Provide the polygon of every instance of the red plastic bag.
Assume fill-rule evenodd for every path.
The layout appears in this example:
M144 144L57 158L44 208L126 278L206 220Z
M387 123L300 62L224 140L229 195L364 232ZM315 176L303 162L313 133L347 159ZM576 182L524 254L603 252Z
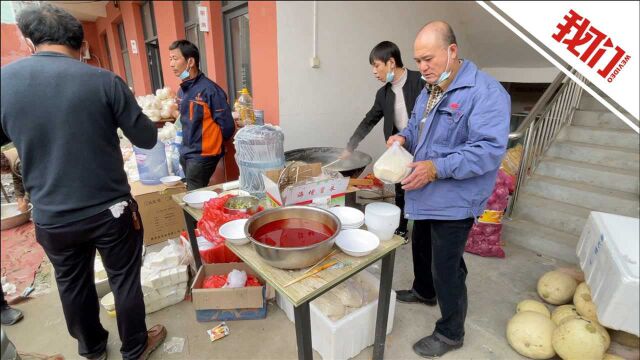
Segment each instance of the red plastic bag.
M238 214L226 214L223 210L225 202L234 195L227 195L221 197L209 200L204 204L202 217L198 222L197 226L200 233L206 240L215 245L211 248L207 249L201 249L200 253L203 263L218 263L241 262L241 260L231 251L226 247L224 238L220 236L218 232L220 227L227 222L239 219L248 218L249 215L240 213Z
M205 288L222 288L226 283L227 279L227 275L213 275L204 279L202 287Z
M246 281L245 287L259 286L263 286L262 285L259 281L254 275L248 274L247 283Z
M226 284L228 275L212 275L204 279L202 287L205 288L222 288ZM262 286L262 285L259 281L254 275L248 274L246 284L245 282L245 287Z

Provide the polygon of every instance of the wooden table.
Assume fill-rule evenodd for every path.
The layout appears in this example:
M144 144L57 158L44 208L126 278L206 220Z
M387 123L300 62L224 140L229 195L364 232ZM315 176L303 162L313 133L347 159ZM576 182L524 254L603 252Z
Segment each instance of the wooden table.
M352 257L339 251L331 258L339 261L342 266L325 270L317 274L314 278L324 280L325 284L319 287L311 286L311 282L304 280L286 287L284 285L304 272L306 269L293 271L278 269L267 264L255 251L252 244L238 245L227 243L227 247L239 257L277 291L293 303L298 353L298 359L313 359L309 303L313 300L382 258L382 262L377 313L373 359L382 359L384 354L391 288L394 266L395 250L404 243L404 239L396 235L391 240L383 241L376 250L366 257ZM202 216L202 210L191 208L181 201L185 193L172 195L172 198L183 208L190 241L197 267L202 266L195 235L195 225ZM207 190L217 190L220 186L211 186Z

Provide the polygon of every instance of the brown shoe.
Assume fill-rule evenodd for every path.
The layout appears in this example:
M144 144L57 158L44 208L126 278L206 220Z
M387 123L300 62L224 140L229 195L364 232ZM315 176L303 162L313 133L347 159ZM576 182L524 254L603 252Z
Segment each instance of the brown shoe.
M167 333L166 328L161 325L156 325L148 330L148 338L147 345L145 349L138 359L143 360L148 359L150 355L157 347L163 343L166 337Z

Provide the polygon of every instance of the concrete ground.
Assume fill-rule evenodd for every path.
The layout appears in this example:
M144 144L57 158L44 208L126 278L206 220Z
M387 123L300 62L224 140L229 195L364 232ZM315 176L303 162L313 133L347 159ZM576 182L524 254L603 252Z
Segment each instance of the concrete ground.
M469 303L464 347L446 355L441 359L523 359L510 348L505 337L505 329L508 319L514 314L516 305L519 301L527 298L536 299L536 280L544 273L562 264L553 259L543 257L523 248L510 246L505 249L507 255L506 259L487 258L466 254L465 259L470 272L467 279ZM161 347L153 353L152 359L297 359L294 324L290 322L274 302L269 304L267 319L262 320L226 322L230 329L230 336L211 344L205 331L217 323L197 323L193 308L189 302L183 302L147 316L148 326L158 323L164 324L168 330L168 338L177 337L186 339L183 353L167 354ZM49 293L17 306L25 315L24 321L4 329L19 351L52 354L60 353L68 359L78 358L76 341L67 332L56 288ZM421 359L412 352L412 343L431 333L440 314L438 308L397 303L392 333L387 337L385 359ZM412 281L411 245L405 245L397 250L393 285L394 289L410 288ZM115 320L102 311L101 315L102 323L110 333L108 349L111 359L120 358L119 350L120 344ZM368 347L355 358L360 360L371 359L373 347ZM322 359L318 353L314 352L314 359Z

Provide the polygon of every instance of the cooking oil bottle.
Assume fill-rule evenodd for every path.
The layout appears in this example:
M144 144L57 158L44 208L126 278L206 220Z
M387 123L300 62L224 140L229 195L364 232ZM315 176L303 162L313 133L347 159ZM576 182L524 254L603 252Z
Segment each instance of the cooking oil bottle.
M240 96L238 97L236 110L239 114L239 121L243 126L255 124L255 117L252 98L248 90L245 86L240 92Z

